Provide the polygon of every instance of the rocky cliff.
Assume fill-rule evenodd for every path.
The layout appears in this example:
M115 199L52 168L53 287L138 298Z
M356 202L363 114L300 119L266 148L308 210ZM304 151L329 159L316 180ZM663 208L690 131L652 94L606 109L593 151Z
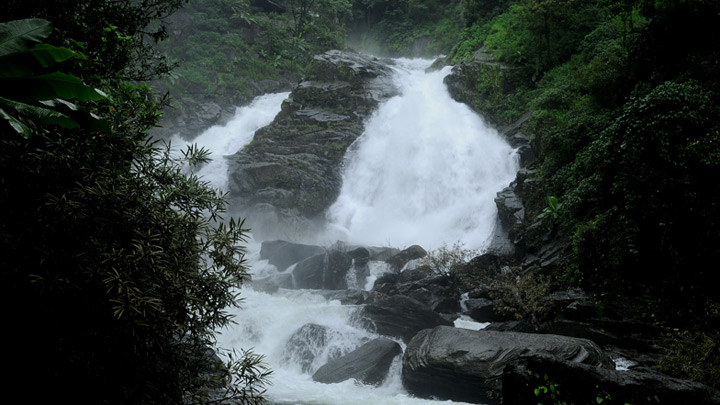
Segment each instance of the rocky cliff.
M307 69L304 79L293 91L272 124L257 131L253 141L241 151L229 157L229 193L230 205L249 218L254 235L261 239L298 237L310 233L315 229L315 221L338 196L342 184L341 167L346 151L363 131L363 123L382 101L396 94L391 78L392 71L386 64L376 58L347 52L329 51L315 57Z

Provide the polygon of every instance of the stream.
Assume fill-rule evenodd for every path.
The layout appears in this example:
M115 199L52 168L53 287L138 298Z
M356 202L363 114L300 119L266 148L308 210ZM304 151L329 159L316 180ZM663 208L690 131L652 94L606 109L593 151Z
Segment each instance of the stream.
M385 101L366 123L364 134L351 146L346 155L341 194L327 212L327 230L317 238L332 243L339 241L351 245L405 247L416 243L428 250L459 243L466 248L481 251L488 246L496 220L495 194L513 181L519 165L517 154L499 134L466 106L451 99L442 81L450 71L449 67L430 73L424 73L432 60L398 59L393 68L400 95ZM416 404L455 403L450 401L422 400L411 396L402 388L400 355L395 359L388 377L379 387L366 386L352 380L334 384L323 384L312 381L311 375L330 358L351 351L376 335L353 324L351 315L358 307L326 299L312 290L281 289L272 295L244 287L242 308L233 312L236 324L220 333L217 340L221 348L250 349L263 356L274 373L266 395L272 404ZM192 141L211 150L212 161L198 173L220 190L227 188L227 167L222 156L233 154L250 141L255 131L271 122L288 93L259 96L251 105L238 109L235 116L228 124L211 128ZM277 273L277 269L259 258L260 242L251 240L248 246L249 266L255 280ZM313 334L305 335L306 342L289 341L306 324L323 325L326 331L322 344L315 344ZM374 280L388 270L381 262L370 262L370 280L359 288L370 290ZM482 328L479 324L459 319L455 327ZM186 144L182 139L174 139L173 144Z

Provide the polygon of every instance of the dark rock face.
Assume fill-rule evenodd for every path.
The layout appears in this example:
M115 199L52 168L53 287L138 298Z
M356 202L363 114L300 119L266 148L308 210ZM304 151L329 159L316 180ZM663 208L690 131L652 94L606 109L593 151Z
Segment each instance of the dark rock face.
M598 367L615 368L612 360L591 341L553 335L545 335L511 332L475 331L441 326L433 329L420 331L409 343L403 358L403 385L411 394L426 398L432 397L470 402L499 403L502 371L507 364L522 357L543 355Z
M326 249L319 246L299 244L281 240L276 240L272 241L263 241L261 245L260 258L266 260L277 268L280 273L293 264L297 263L312 256L324 253Z
M356 315L357 322L381 335L390 336L400 338L405 342L409 342L419 331L441 325L452 326L452 323L416 300L401 295L398 295L376 300L369 304L365 305Z
M272 124L257 131L252 142L241 151L229 157L229 202L250 219L254 235L261 240L286 236L302 236L313 232L316 227L314 220L337 198L342 182L340 170L346 150L363 131L364 120L375 110L380 102L396 94L391 78L392 70L375 58L341 51L330 51L315 57L308 68L306 77L293 91Z
M314 381L325 383L336 383L353 378L365 384L380 385L386 377L393 359L403 351L398 343L386 338L377 338L365 344L352 352L331 361L319 368L312 377Z
M534 388L540 385L548 385L544 380L544 375L560 388L561 397L557 399L568 403L583 404L596 403L596 398L612 398L613 403L627 403L638 404L651 403L687 405L720 403L720 392L698 383L673 378L647 370L618 371L545 357L533 357L521 359L506 366L503 372L502 396L504 405L520 405L539 402L534 392ZM543 375L542 383L536 378Z

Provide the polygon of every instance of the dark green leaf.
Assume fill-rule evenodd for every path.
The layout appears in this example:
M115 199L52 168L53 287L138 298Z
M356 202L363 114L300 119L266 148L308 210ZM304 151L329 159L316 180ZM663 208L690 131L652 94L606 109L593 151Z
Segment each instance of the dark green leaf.
M13 129L19 134L25 137L25 138L29 138L32 134L32 130L21 122L15 118L6 113L1 107L0 109L0 117L6 120Z
M49 21L41 19L25 19L0 23L0 57L8 54L22 51L30 47L30 43L38 43L45 39L52 31L52 26Z
M57 63L65 61L76 55L74 51L66 48L58 47L46 44L39 44L32 48L2 56L0 56L0 77L6 78L13 77L22 77L31 75L40 68L45 68Z
M46 108L23 103L3 98L0 97L0 103L11 107L22 114L37 120L41 123L47 125L58 125L64 128L75 128L79 127L77 122L67 115L51 109Z
M54 72L49 74L20 78L14 80L15 96L20 100L49 100L58 98L69 99L75 99L81 101L97 101L106 99L108 97L102 91L86 85L78 78L72 75L58 72Z

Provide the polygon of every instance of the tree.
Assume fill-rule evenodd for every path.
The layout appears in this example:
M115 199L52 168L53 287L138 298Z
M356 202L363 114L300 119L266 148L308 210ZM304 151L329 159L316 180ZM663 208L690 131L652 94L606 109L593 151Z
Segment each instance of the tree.
M80 69L76 72L82 79L119 77L126 80L141 81L149 80L168 72L171 67L164 58L153 49L153 43L165 39L167 35L166 27L162 20L189 0L36 0L6 0L3 6L3 20L14 20L33 17L45 19L53 22L56 31L50 39L72 49L81 50L87 58L78 62ZM86 78L83 72L90 73Z
M149 86L132 84L90 69L96 65L69 64L73 51L44 44L34 45L49 34L48 21L30 20L0 24L2 73L6 79L36 79L37 88L19 100L36 109L18 106L18 93L3 87L2 107L4 120L0 121L0 218L0 294L13 349L5 361L14 371L6 381L19 390L33 394L30 402L133 404L203 403L232 398L246 403L261 402L264 383L269 373L262 365L262 357L246 352L226 364L214 353L215 331L231 322L226 308L238 304L237 289L247 276L242 245L245 230L241 221L222 219L227 205L223 195L195 176L183 174L182 163L199 164L207 160L207 152L191 147L181 159L149 138L147 131L157 122L161 111ZM107 96L86 97L81 94L102 95L72 76L61 85L53 81L61 68L76 69L85 77L97 76L97 83L112 83ZM91 114L102 118L105 125L101 129L79 119ZM79 110L61 117L58 109ZM132 40L122 44L132 48ZM72 98L69 89L78 90Z

